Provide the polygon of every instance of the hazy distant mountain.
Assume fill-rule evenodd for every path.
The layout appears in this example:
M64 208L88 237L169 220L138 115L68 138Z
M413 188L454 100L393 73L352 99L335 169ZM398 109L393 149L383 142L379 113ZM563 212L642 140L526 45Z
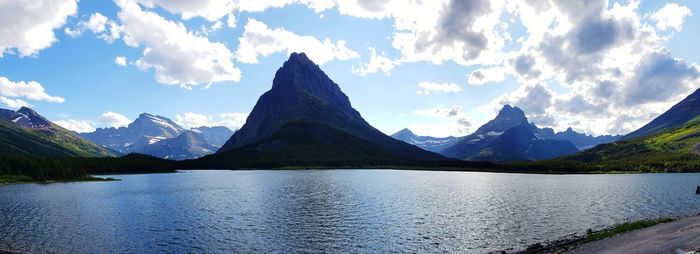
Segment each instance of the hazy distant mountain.
M589 149L601 144L613 143L621 139L623 137L620 135L609 135L595 136L579 133L572 130L572 128L568 128L566 131L557 133L554 135L553 139L560 140L567 140L573 143L580 150L584 150Z
M303 53L293 53L275 75L272 88L261 96L249 116L244 126L234 134L216 154L202 159L228 165L277 165L294 166L323 165L342 165L364 163L371 165L413 161L440 160L446 159L439 155L391 138L369 125L351 105L349 99L329 77Z
M696 91L655 119L641 128L623 137L622 140L628 140L639 137L660 133L667 130L674 129L683 125L689 121L700 115L700 89L697 89Z
M116 153L107 149L101 147L76 135L72 132L65 129L51 122L33 110L26 107L23 107L17 111L0 109L0 155L31 155L54 156L83 157L99 157L116 155Z
M205 127L193 128L191 132L186 130L166 117L144 113L126 127L114 128L100 128L91 133L84 133L80 135L98 144L123 154L134 153L141 153L169 159L190 159L213 153L231 136L232 132L224 127Z
M191 130L202 135L206 142L218 148L224 145L227 140L230 139L234 132L228 128L221 126L215 126L213 127L202 127L192 128Z
M529 124L527 119L523 111L517 107L512 107L509 105L505 105L494 119L481 126L476 132L467 136L463 137L452 145L440 151L440 154L452 158L472 160L480 157L481 151L489 146L495 139L506 131L517 126L528 126Z
M170 138L176 137L186 130L184 129L166 117L143 113L133 122L126 127L114 128L99 128L94 132L80 134L85 138L105 147L123 154L134 153L142 153L145 147L151 144Z
M166 159L180 160L197 158L205 155L214 153L219 147L211 144L199 133L188 129L176 137L159 141L144 148L143 153Z
M409 129L405 128L390 136L394 138L419 147L425 150L434 152L438 152L452 145L461 139L458 137L449 137L439 138L427 136L419 136L410 131Z

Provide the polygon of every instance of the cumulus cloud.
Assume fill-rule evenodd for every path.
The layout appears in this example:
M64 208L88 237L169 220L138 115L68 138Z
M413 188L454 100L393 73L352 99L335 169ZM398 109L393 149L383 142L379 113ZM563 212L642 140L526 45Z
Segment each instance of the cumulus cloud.
M227 17L226 21L227 27L231 28L235 28L237 26L237 22L236 18L234 14L229 14Z
M66 120L62 120L52 121L56 124L66 129L79 133L86 133L95 131L96 128L88 121L77 120L73 119L64 119Z
M663 45L670 36L664 37L658 35L659 31L670 29L678 30L682 27L683 19L689 15L674 6L664 11L675 9L681 18L662 25L655 21L666 21L660 11L645 16L639 13L639 1L621 3L602 0L586 1L542 1L511 2L503 9L518 18L528 32L518 40L519 49L505 53L504 62L488 68L508 68L507 74L516 76L520 86L513 91L496 98L486 107L486 112L491 112L504 103L509 103L523 108L529 119L540 125L562 130L570 126L595 134L624 134L640 127L697 88L698 67L674 57ZM484 76L477 72L470 74L470 79ZM656 23L645 23L644 17ZM556 86L562 89L549 89Z
M111 43L115 40L119 39L121 35L121 27L116 23L100 13L93 13L88 20L83 21L79 22L75 28L68 28L68 27L64 29L65 33L71 37L75 38L81 36L85 31L89 31L95 34L99 38L109 43Z
M462 89L459 85L452 83L443 83L425 82L421 82L417 85L421 90L417 90L417 94L425 95L429 95L432 93L437 92L450 93L454 93L462 91Z
M391 59L383 55L378 55L375 48L371 47L369 48L370 54L370 61L367 63L360 63L360 67L356 68L353 65L352 72L357 75L364 76L368 74L376 73L380 71L386 75L390 75L391 70L396 66L400 64L400 61Z
M43 86L39 83L35 81L25 82L24 81L14 82L5 77L0 77L0 96L2 96L2 102L9 107L14 108L30 105L28 103L16 98L23 98L36 101L44 101L54 103L61 103L65 101L64 97L52 96L46 93Z
M206 115L189 112L184 113L176 115L175 118L175 122L180 125L186 128L193 128L205 126L211 127L214 126L223 126L228 128L234 130L240 129L245 122L248 116L248 113L225 113L213 115Z
M502 61L503 57L499 52L504 46L509 37L504 25L499 19L504 5L504 1L494 1L480 0L468 1L452 0L447 2L443 1L432 1L414 2L408 6L395 9L393 13L396 31L392 45L401 52L404 62L429 61L435 63L450 61L463 65L476 64L492 64Z
M117 0L117 4L120 8L118 15L123 33L122 38L127 45L133 47L144 47L143 56L135 62L136 66L143 70L154 69L158 83L178 85L189 88L196 85L227 81L239 81L241 77L241 72L232 62L233 53L222 43L209 41L206 37L199 36L189 32L183 24L166 19L153 12L145 11L136 3L129 0Z
M700 72L697 67L688 65L684 60L672 57L669 52L664 50L659 52L653 52L644 56L630 78L625 83L620 92L624 97L621 101L628 106L636 106L642 104L653 102L663 102L671 100L678 100L697 88L699 82Z
M316 12L320 12L332 8L336 6L335 0L279 0L271 1L249 0L238 0L238 8L240 11L251 12L261 12L269 8L278 8L286 6L292 4L302 4L308 6Z
M484 68L478 69L472 72L468 76L468 80L469 84L474 85L480 85L488 83L495 83L504 81L508 73L508 69L504 67L490 67L488 68Z
M49 47L56 41L54 30L61 27L65 24L67 17L74 15L77 11L77 0L26 0L24 1L0 1L0 31L0 58L5 53L17 53L21 56L30 56L35 55L41 50Z
M216 21L234 11L236 5L233 0L199 0L195 1L187 0L136 0L140 3L149 8L152 8L157 5L171 13L181 15L182 19L190 19L194 17L201 17L211 21Z
M122 56L117 56L115 59L115 64L116 64L120 66L125 66L127 65L127 61L126 57Z
M239 45L236 54L237 60L244 63L258 63L258 56L264 57L277 52L285 52L289 54L293 52L305 52L312 60L318 64L323 64L333 60L345 60L358 58L359 54L345 46L346 41L340 40L334 43L328 38L321 41L312 36L301 36L281 28L270 29L267 25L254 19L249 19L245 26L243 35L239 39Z
M121 114L109 111L102 114L98 117L98 121L102 124L109 127L116 127L114 128L123 127L129 125L132 121L125 116Z
M427 135L436 137L457 136L461 136L469 134L471 131L473 126L472 121L468 115L464 112L460 106L452 106L445 108L434 108L418 110L413 111L413 114L417 116L432 118L436 119L439 122L429 121L424 121L412 124L408 127L419 135Z
M18 109L22 107L31 107L31 105L25 101L20 99L12 99L2 96L0 96L0 102L8 107L8 108L13 109Z
M666 3L663 7L649 16L650 19L655 22L655 25L657 29L664 31L671 29L678 31L680 31L685 20L685 18L692 15L692 11L688 7L679 5L675 3Z

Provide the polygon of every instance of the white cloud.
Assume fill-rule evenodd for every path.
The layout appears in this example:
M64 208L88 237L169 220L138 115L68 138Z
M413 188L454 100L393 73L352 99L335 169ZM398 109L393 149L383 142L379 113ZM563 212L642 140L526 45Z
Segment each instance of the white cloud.
M657 29L664 31L666 30L673 29L677 31L680 31L684 22L685 18L692 15L692 11L688 7L679 5L675 3L666 3L663 7L656 12L650 15L649 18L656 23L655 25Z
M669 15L646 15L651 20L663 20L662 24L650 25L645 23L639 11L639 0L623 3L596 0L592 1L546 1L512 2L507 4L505 10L517 17L528 32L519 40L517 50L506 52L502 63L488 68L505 68L507 75L515 75L519 84L518 88L495 99L486 107L486 111L491 112L506 102L521 107L532 121L542 126L552 127L556 130L563 130L570 126L595 134L624 134L640 127L697 88L699 73L697 67L673 56L663 46L670 36L664 37L658 35L659 31L672 28L678 30L682 27L685 11L674 10L681 18L672 21L662 17ZM562 89L549 89L557 86Z
M114 128L123 127L129 125L132 121L125 116L121 114L109 111L104 113L99 116L98 121L103 124L110 127L116 127Z
M333 60L345 60L358 58L359 54L345 46L345 41L341 40L334 43L328 38L321 41L312 36L301 36L281 28L269 29L267 25L254 19L249 19L245 26L243 35L239 39L239 45L236 53L236 57L239 62L248 63L258 63L258 56L264 57L277 52L285 52L289 54L293 52L304 52L316 63L321 65Z
M62 120L52 121L56 124L66 129L79 133L84 133L91 132L95 131L96 128L88 121L77 120L73 119L64 119L66 120Z
M216 21L234 11L236 4L233 0L198 0L194 1L190 0L136 0L140 3L149 8L153 8L156 4L171 13L181 15L182 19L190 19L194 17L201 17L211 21Z
M127 61L126 57L122 56L117 56L115 59L115 64L116 64L120 66L125 66L127 65Z
M79 22L75 28L65 28L65 33L71 37L75 38L80 36L86 31L90 31L95 34L99 38L109 43L120 38L122 28L116 23L100 13L93 13L87 21L83 21Z
M335 6L335 0L273 0L269 1L251 0L238 0L238 8L240 11L251 12L260 12L264 11L269 8L280 8L292 4L302 4L308 6L316 12L320 12L331 8Z
M123 40L128 46L135 47L144 46L143 56L134 63L142 70L154 69L158 83L178 85L188 88L196 85L227 81L239 81L241 77L241 72L232 62L233 53L222 43L209 41L206 37L199 36L192 33L181 23L170 21L153 12L145 11L136 3L129 0L116 0L120 10L118 15L123 31Z
M506 67L491 67L489 68L484 68L478 69L474 71L468 75L468 81L470 85L479 85L487 83L496 83L504 81L509 71Z
M28 56L35 55L41 50L49 47L56 41L54 30L61 27L65 24L67 17L74 15L77 11L77 0L24 0L22 1L0 1L0 44L0 58L5 53L17 53L21 56Z
M94 33L101 33L106 31L106 25L108 24L109 20L108 18L100 13L94 13L87 22L82 23L85 28L88 29Z
M400 64L400 61L391 59L383 55L377 55L375 48L371 47L369 48L370 54L370 61L367 63L361 63L359 68L352 67L352 72L357 75L363 76L369 74L376 73L380 71L386 75L390 75L391 70L396 66Z
M2 96L0 96L0 102L7 106L8 108L13 109L18 109L22 107L31 107L31 105L25 101L20 99L12 99Z
M409 128L417 134L420 135L426 135L435 137L458 136L463 136L469 134L472 130L473 122L467 114L463 112L461 106L453 106L446 108L434 108L418 110L412 112L414 115L424 117L432 118L438 122L432 121L423 121L410 124Z
M435 92L452 93L454 93L462 91L462 89L459 85L452 83L444 83L424 82L419 82L418 87L422 89L417 91L417 94L428 95Z
M210 127L213 126L223 126L228 128L234 130L240 129L245 122L249 114L243 113L227 113L212 115L205 115L189 112L185 113L176 115L175 118L175 122L185 128L192 128L206 126Z
M26 82L22 81L16 82L11 81L5 77L0 77L0 95L7 97L22 97L30 100L41 101L45 101L55 103L61 103L65 101L63 97L52 96L46 93L42 85L35 81ZM15 104L21 101L15 99Z
M234 14L229 14L227 17L226 21L227 27L231 28L235 28L237 25L237 20Z

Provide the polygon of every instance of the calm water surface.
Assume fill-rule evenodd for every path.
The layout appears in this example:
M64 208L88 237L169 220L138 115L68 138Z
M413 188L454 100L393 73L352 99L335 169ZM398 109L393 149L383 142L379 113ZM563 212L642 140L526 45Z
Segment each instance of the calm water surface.
M693 192L700 181L700 174L578 175L544 175L381 170L310 170L306 171L184 171L176 174L120 175L120 182L96 182L12 185L0 187L0 248L37 253L57 252L98 253L116 253L185 252L189 253L234 252L329 252L333 253L424 252L457 252L480 253L499 250L520 249L537 242L557 239L568 234L582 234L587 228L602 228L625 220L700 213L700 197Z

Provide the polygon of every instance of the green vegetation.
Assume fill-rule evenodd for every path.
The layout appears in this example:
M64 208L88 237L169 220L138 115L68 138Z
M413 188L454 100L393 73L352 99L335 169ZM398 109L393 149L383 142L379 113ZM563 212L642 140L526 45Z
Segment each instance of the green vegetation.
M24 175L0 175L0 184L19 183L24 183L37 181L31 177Z
M568 173L595 172L625 172L629 173L642 172L700 172L700 116L678 128L672 129L658 134L610 144L601 145L589 150L573 155L545 161L513 163L507 166L514 168L520 168L527 171L529 170Z
M79 180L93 174L171 172L177 169L264 169L277 168L290 169L313 168L389 168L423 170L513 172L542 173L629 173L652 172L700 172L700 118L696 118L681 127L654 135L600 146L578 154L546 161L497 164L486 162L471 162L454 160L440 161L424 161L420 162L403 160L388 150L382 149L363 140L350 137L341 131L321 125L299 125L291 124L282 129L279 134L261 142L213 156L206 156L200 159L178 162L142 155L130 155L122 157L77 158L65 155L44 156L4 153L0 157L0 183L38 181ZM49 145L47 151L53 150Z
M91 174L155 173L166 172L173 172L176 167L175 162L144 155L133 154L122 157L84 158L62 157L20 156L0 156L0 183L53 181L60 180L98 180L98 178L90 178Z
M117 154L79 137L71 132L53 124L49 127L37 129L25 128L15 125L11 122L0 120L0 154L5 156L10 155L24 156L29 155L55 156L78 157L96 157L113 156Z
M257 142L217 154L211 155L195 160L191 160L180 163L186 168L214 168L221 169L250 168L276 168L292 166L303 167L356 167L386 165L409 165L422 166L427 163L417 163L416 159L400 154L387 145L379 145L329 125L309 122L292 122L284 125L270 137ZM413 147L409 147L415 150L417 157L429 152ZM451 163L470 164L456 161ZM395 141L400 145L408 145Z
M639 229L645 228L659 224L675 221L671 218L659 218L657 219L652 219L636 221L622 223L601 231L593 232L589 231L586 237L586 241L595 241L614 236L620 234Z

